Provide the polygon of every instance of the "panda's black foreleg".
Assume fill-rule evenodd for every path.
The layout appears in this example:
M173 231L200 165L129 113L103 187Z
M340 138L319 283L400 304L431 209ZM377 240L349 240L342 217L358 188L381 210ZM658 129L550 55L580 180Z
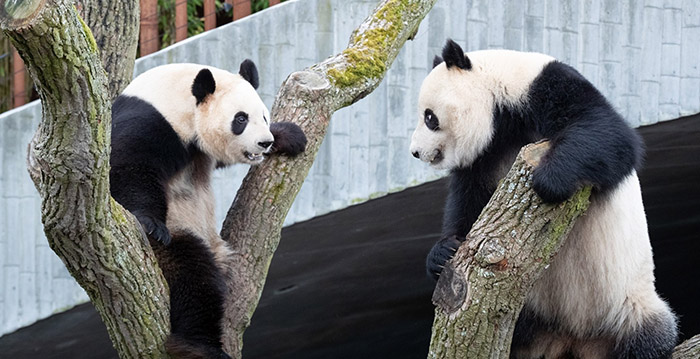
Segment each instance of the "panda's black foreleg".
M613 358L624 359L666 359L670 358L678 339L676 322L672 315L665 313L647 317L643 321L639 328L632 333L626 335L618 341L615 347Z
M171 240L170 233L165 224L167 212L167 200L164 187L160 178L164 176L155 168L147 164L129 164L125 165L113 165L110 171L110 191L113 198L126 209L130 211L139 221L148 237L167 245Z
M170 245L166 247L160 243L151 242L170 289L170 312L171 334L166 343L166 348L171 355L177 358L230 358L222 349L221 338L222 334L221 321L224 310L224 299L226 288L224 278L210 249L204 244L202 239L190 234L175 234Z
M450 176L450 180L447 199L444 211L441 238L431 249L426 260L426 270L429 277L437 280L447 262L452 258L481 212L495 189L491 171L481 165L489 162L479 160L469 168L460 168L453 170Z
M551 138L551 148L533 174L533 190L547 203L558 203L570 198L581 185L590 184L603 192L614 188L640 164L643 150L641 140L636 132L615 115L607 118L579 120L572 123Z

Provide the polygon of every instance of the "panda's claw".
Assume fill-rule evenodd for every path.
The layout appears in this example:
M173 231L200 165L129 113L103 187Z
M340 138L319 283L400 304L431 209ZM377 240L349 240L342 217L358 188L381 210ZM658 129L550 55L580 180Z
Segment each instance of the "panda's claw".
M449 260L453 258L457 250L463 242L458 236L455 235L443 238L432 247L426 259L426 270L429 277L436 281Z
M160 242L164 245L169 245L172 240L171 236L167 227L163 222L151 216L135 213L134 214L140 223L144 231L150 239Z

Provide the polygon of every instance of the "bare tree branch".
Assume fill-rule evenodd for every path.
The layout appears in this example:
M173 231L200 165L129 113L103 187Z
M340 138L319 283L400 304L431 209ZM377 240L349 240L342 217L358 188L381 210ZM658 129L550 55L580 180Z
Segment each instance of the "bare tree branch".
M307 69L291 74L283 84L272 108L272 116L275 121L292 121L301 126L309 140L306 152L294 159L273 158L262 165L252 168L246 177L228 214L222 230L222 236L234 249L235 256L230 260L230 302L226 305L225 348L233 355L240 355L243 334L258 303L272 256L279 242L282 224L318 152L319 147L325 135L331 116L336 110L354 103L373 91L379 84L406 40L417 31L418 25L437 0L383 0L372 13L354 32L347 48L341 53Z
M562 245L575 220L589 207L590 186L580 190L568 201L555 205L545 204L531 189L532 171L549 147L547 142L526 146L522 149L507 176L501 183L453 259L443 271L434 292L433 301L437 305L429 354L429 358L508 358L514 327L527 293Z

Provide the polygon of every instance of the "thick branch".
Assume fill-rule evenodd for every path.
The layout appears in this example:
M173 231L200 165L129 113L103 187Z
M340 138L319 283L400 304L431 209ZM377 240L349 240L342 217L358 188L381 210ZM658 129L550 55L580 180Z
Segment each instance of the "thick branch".
M232 245L236 254L229 262L232 268L231 301L227 306L225 329L228 336L225 340L226 351L235 356L240 356L242 334L248 325L261 293L272 256L279 242L282 224L317 154L333 112L357 101L373 91L379 84L404 43L417 29L420 22L437 0L384 0L354 33L347 49L340 54L310 68L290 75L280 89L272 109L272 116L275 121L293 121L301 126L309 140L306 152L296 158L273 158L262 165L252 168L245 179L227 216L222 231L222 237Z
M549 146L545 142L524 147L507 176L501 183L469 233L466 241L443 272L434 292L433 301L437 305L429 354L429 358L508 358L512 336L515 324L527 293L562 245L575 220L587 209L590 187L580 190L570 200L558 205L546 205L531 189L532 171Z
M73 276L86 291L105 322L115 347L123 358L163 357L163 340L169 331L167 291L151 250L133 217L110 198L108 181L110 142L110 100L106 88L107 79L98 57L97 46L89 30L79 17L71 1L66 0L22 1L18 8L6 5L1 8L3 30L11 39L24 61L34 81L42 102L43 118L30 149L33 178L42 199L42 221L50 245L63 261Z
M82 14L85 22L91 30L100 53L103 66L108 75L108 91L110 100L115 99L133 79L133 71L138 43L140 19L139 0L92 0L83 2Z

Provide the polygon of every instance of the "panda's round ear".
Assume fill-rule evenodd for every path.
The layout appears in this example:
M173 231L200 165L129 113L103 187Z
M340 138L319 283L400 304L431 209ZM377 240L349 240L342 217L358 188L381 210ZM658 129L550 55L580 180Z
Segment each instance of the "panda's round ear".
M450 39L448 39L445 46L443 47L442 56L443 57L448 69L453 66L457 67L464 70L470 70L472 67L471 62L462 49L457 43Z
M203 102L208 95L213 94L216 88L216 84L213 75L209 69L202 69L197 75L194 80L192 86L192 93L195 97L197 101L197 105Z
M240 65L239 74L247 81L256 89L258 88L259 84L258 72L256 66L253 61L249 59L245 59Z
M437 66L443 62L444 62L443 58L437 55L436 55L433 60L433 68L437 67Z

